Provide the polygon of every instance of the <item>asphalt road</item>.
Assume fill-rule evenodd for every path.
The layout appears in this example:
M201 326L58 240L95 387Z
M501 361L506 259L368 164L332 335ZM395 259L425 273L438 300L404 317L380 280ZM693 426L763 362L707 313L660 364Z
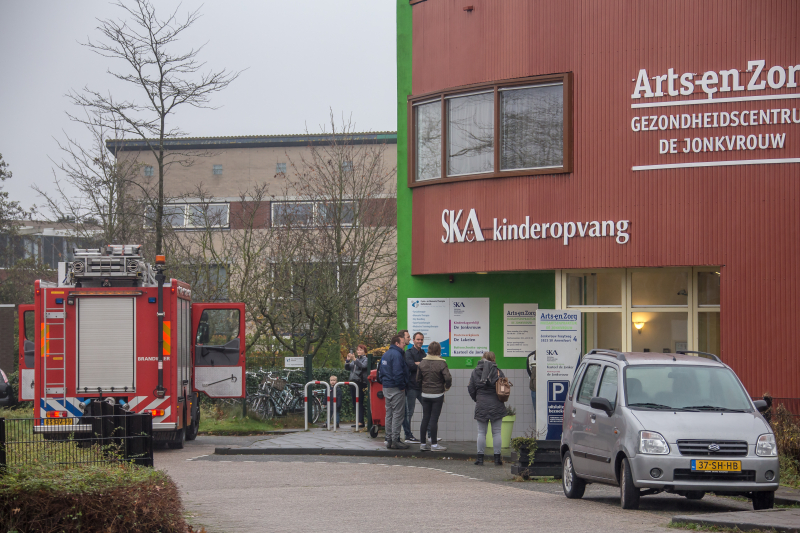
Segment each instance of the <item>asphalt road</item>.
M446 454L433 459L398 459L321 456L213 456L214 446L246 445L265 437L200 437L182 450L157 450L155 458L155 467L167 471L181 488L190 523L205 526L209 533L260 532L264 531L287 532L353 528L357 531L391 532L406 531L496 531L643 532L658 531L664 533L671 517L675 515L752 509L749 502L709 496L701 501L690 501L678 496L663 494L642 498L640 511L624 511L619 507L618 488L589 485L583 500L566 500L559 483L521 482L512 480L509 465L476 467L471 462L446 459Z

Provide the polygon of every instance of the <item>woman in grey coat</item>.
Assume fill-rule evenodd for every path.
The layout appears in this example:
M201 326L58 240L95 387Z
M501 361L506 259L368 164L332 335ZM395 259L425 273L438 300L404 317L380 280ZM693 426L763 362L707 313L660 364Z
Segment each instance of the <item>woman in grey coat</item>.
M491 421L495 465L502 465L501 450L502 441L501 436L502 419L506 414L506 407L499 399L496 392L495 385L498 379L505 376L495 363L495 354L491 352L485 352L472 373L468 387L468 391L471 397L476 403L474 417L478 424L477 449L477 456L476 465L483 465L488 422Z

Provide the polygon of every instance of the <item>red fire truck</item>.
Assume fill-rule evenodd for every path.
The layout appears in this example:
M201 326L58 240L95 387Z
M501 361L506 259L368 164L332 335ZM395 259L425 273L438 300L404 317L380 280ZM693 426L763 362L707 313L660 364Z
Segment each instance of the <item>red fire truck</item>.
M70 433L80 434L90 430L89 424L80 424L89 403L102 401L119 405L127 411L152 413L155 440L169 443L169 447L182 448L185 440L193 440L197 435L199 423L198 394L202 392L213 398L241 398L245 395L244 305L240 303L191 303L192 291L188 283L165 277L164 256L156 256L155 266L145 263L139 245L113 245L98 249L75 249L73 262L59 264L57 284L36 280L34 304L20 306L19 400L33 400L39 409L36 431L47 434Z

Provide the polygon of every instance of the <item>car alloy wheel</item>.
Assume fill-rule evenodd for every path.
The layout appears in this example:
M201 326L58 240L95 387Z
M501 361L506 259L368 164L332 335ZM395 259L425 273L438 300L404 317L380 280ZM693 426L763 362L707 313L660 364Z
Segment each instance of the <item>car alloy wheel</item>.
M578 477L575 473L570 452L568 451L564 454L563 465L562 487L566 497L572 499L580 499L584 494L586 484L584 480Z

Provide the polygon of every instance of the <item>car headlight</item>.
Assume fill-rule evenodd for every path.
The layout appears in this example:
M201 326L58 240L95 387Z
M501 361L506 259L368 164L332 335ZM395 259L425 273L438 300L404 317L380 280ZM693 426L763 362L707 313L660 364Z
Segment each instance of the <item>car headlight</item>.
M770 433L759 436L756 447L756 456L774 457L778 456L777 447L774 435Z
M656 432L648 431L640 431L640 437L639 452L643 454L669 454L670 450L666 441L662 435Z

